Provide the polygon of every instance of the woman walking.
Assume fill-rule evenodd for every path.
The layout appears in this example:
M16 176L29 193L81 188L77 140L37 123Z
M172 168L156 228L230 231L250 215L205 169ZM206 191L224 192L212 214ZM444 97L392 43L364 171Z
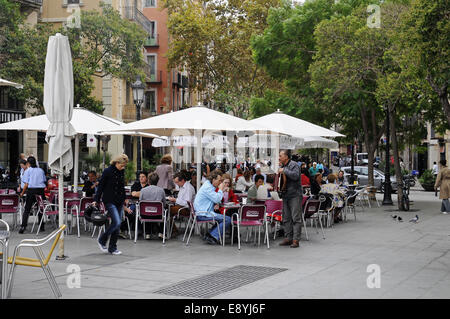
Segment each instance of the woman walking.
M124 210L124 205L126 197L124 186L124 170L128 162L128 156L123 154L116 157L110 162L110 166L104 170L99 182L98 188L94 198L94 205L96 205L101 199L105 206L111 219L111 223L104 233L100 237L98 241L98 245L103 252L108 252L114 255L120 255L121 253L117 248L117 241ZM109 246L107 249L106 244L109 237Z
M29 214L31 209L33 205L36 201L36 195L42 196L42 199L45 199L45 195L44 190L46 186L47 181L43 170L37 166L36 159L30 155L27 160L27 168L24 173L22 179L23 185L23 189L21 190L20 197L23 197L26 191L26 202L22 220L22 224L19 230L19 234L23 234L26 229L28 221ZM40 230L44 232L44 224L42 224ZM39 213L39 223L42 217L42 213Z
M446 160L441 160L440 162L441 166L434 187L436 191L440 186L440 197L438 198L442 199L441 211L444 215L450 213L450 200L449 202L450 194L450 170L446 165Z

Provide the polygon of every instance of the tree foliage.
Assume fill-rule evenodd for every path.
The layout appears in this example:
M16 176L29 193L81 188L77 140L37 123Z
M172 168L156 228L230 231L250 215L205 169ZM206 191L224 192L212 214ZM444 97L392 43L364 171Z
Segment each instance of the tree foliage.
M271 80L253 61L249 39L252 35L262 33L266 25L266 18L270 7L279 5L279 0L248 0L244 1L236 0L223 1L217 0L190 1L178 0L164 0L164 6L168 11L169 17L168 26L171 37L168 55L170 67L182 66L190 73L190 86L206 94L207 99L214 100L219 107L236 115L246 117L248 113L250 97L261 95L267 87L277 87L276 82Z
M141 73L143 63L142 48L146 33L136 24L120 17L119 12L107 5L101 5L102 11L81 11L81 28L54 28L51 24L39 23L35 26L23 24L24 18L20 13L19 6L8 0L0 0L1 9L0 16L2 34L0 38L0 75L5 78L25 85L23 90L15 90L13 94L20 100L26 103L27 110L31 113L43 113L43 85L48 37L58 32L68 36L73 60L74 90L74 103L99 113L103 112L102 102L91 95L94 88L93 76L104 77L109 75L134 81L136 75Z

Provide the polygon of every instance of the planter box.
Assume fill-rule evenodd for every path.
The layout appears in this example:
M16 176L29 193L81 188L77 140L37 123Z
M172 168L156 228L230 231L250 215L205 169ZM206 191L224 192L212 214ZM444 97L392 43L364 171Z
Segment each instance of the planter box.
M425 184L421 184L421 185L425 191L434 191L434 183L427 183L429 184L423 183Z

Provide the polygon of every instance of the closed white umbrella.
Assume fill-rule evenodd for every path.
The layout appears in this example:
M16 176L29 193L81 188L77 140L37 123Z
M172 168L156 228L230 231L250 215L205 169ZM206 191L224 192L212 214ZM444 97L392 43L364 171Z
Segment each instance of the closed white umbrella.
M77 133L69 122L72 118L73 108L73 77L71 53L68 38L58 33L54 36L50 37L48 43L45 69L44 86L44 97L43 101L45 112L50 124L47 130L46 140L49 145L48 163L52 172L59 175L59 226L63 226L64 218L63 195L63 174L68 174L73 166L73 160L71 144L71 138ZM59 252L58 257L64 260L64 233L60 238Z

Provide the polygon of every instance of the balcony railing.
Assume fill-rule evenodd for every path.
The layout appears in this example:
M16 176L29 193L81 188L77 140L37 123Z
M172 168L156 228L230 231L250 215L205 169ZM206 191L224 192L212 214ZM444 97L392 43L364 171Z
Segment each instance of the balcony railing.
M146 82L153 83L162 83L162 71L157 72L152 72L150 65L146 64L144 66L144 71L146 75Z
M28 5L33 7L40 8L42 5L43 0L18 0L16 1L25 5Z
M159 47L159 35L155 35L157 36L151 37L151 36L146 39L144 43L144 46L151 47Z
M153 29L151 21L147 19L147 17L139 10L134 6L125 6L125 16L127 19L135 21L139 23L144 29L148 34L153 34Z
M136 106L132 104L128 105L123 105L122 114L122 120L127 123L131 122L136 121ZM156 114L152 114L152 112L143 105L141 107L141 119L144 119Z

